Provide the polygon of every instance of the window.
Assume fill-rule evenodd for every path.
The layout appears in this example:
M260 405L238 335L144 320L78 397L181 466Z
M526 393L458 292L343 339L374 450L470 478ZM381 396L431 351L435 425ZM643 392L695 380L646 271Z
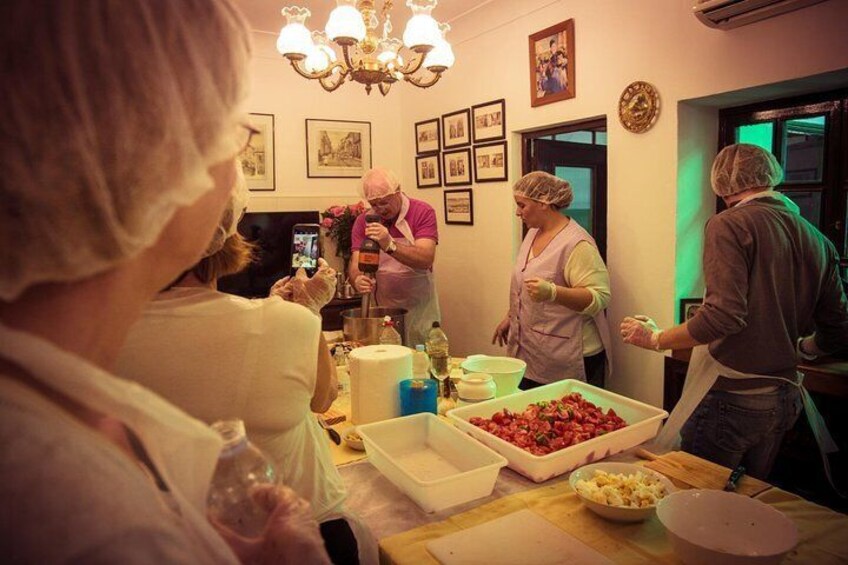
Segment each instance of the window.
M846 236L846 195L848 191L848 91L837 91L804 97L771 101L743 107L725 109L720 112L720 148L738 142L758 145L772 152L784 168L784 180L776 189L786 194L800 207L802 216L821 230L836 246L841 256L842 278L848 280L848 240Z

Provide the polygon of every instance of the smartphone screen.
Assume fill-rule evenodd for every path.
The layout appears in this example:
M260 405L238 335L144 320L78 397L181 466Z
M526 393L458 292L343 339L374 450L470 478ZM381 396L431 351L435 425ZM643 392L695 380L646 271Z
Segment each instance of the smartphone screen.
M298 268L304 268L310 276L318 269L318 259L321 255L320 226L317 224L296 224L293 228L291 259L291 272L292 276L296 272Z

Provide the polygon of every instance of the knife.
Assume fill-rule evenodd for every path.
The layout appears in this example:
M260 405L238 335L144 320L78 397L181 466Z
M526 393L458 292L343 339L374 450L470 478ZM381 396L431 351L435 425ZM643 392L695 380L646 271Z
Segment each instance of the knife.
M729 492L735 492L737 487L738 482L745 472L745 467L740 464L731 472L725 485L723 490Z

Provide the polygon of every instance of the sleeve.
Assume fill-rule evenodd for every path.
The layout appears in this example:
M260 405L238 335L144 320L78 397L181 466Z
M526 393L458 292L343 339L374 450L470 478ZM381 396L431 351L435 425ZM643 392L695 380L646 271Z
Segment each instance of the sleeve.
M580 313L590 316L594 316L606 308L611 298L609 273L596 247L587 241L581 241L576 245L564 267L564 273L565 280L569 287L576 288L586 288L592 296L592 302Z
M848 346L848 302L838 270L838 256L834 247L829 247L828 262L826 273L816 305L813 317L816 328L815 344L823 351L832 353Z
M687 328L692 337L701 343L708 343L739 332L747 326L748 306L747 302L749 262L746 250L746 240L749 236L732 229L732 225L720 214L707 222L703 258L703 267L706 291L703 305L687 323Z
M422 206L422 210L415 221L415 225L411 226L412 232L415 239L432 239L438 243L438 234L437 221L434 209L430 205Z
M352 227L351 238L351 253L359 250L365 237L365 212L356 218Z

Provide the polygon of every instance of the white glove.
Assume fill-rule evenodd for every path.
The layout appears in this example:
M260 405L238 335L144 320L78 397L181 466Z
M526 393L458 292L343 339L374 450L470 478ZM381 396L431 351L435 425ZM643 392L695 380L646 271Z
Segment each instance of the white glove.
M279 296L284 299L304 306L317 315L323 307L333 299L336 287L336 273L323 258L318 258L318 269L311 279L302 267L297 270L294 278L288 277L279 280L272 286L270 294Z
M262 535L257 538L246 538L214 522L212 524L231 548L242 563L261 564L309 564L324 565L330 563L318 525L308 502L301 498L288 487L267 485L256 488L252 495L255 502L270 514Z
M556 285L552 282L546 280L534 278L531 278L524 281L528 293L532 300L536 302L553 302L556 297Z
M651 349L656 351L660 351L659 338L662 332L652 318L642 315L637 315L633 317L625 317L620 326L623 342L647 349Z

